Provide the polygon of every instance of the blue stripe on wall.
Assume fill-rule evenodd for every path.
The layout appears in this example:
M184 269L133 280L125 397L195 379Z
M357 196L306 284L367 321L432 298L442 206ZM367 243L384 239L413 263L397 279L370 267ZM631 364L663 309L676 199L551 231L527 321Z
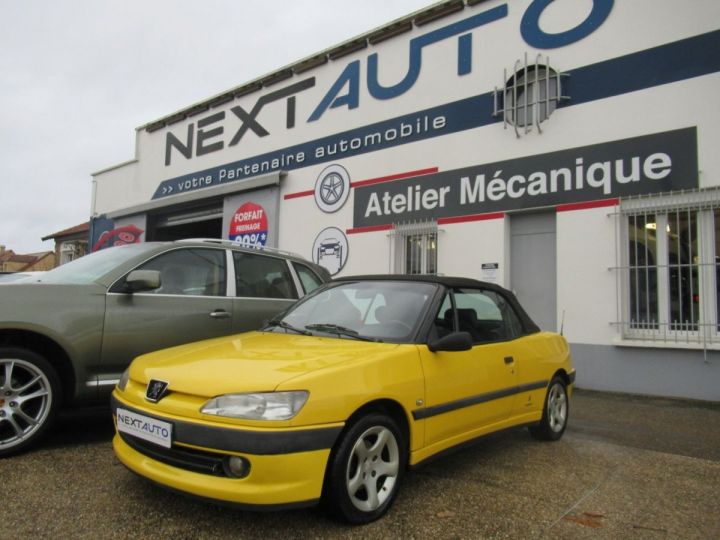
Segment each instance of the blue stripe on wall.
M572 98L565 106L584 103L688 79L720 71L720 30L709 33L579 68L572 70L563 90Z

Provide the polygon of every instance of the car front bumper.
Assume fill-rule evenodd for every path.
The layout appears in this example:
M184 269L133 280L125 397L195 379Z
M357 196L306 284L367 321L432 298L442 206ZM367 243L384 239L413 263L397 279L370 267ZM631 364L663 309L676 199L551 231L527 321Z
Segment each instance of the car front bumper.
M248 430L197 424L200 436L209 434L208 442L216 442L220 434L226 448L219 449L209 444L199 444L199 440L186 441L188 422L152 414L152 417L173 423L178 440L174 440L170 449L165 449L119 432L113 438L113 449L120 462L132 471L164 487L193 496L250 508L269 509L311 505L317 503L321 496L325 472L332 445L324 443L325 448L315 448L306 444L287 445L287 437L270 439L264 438L261 445L251 435L249 445L242 440L248 438ZM248 476L236 478L224 474L220 464L229 456L240 456L250 463ZM303 441L308 439L308 435L318 431L314 430L277 430L277 436L297 435ZM113 417L118 407L144 414L149 414L144 410L124 403L113 397ZM328 428L328 434L339 434L341 427ZM256 453L237 451L245 448L254 449ZM281 441L280 446L273 444L273 440Z

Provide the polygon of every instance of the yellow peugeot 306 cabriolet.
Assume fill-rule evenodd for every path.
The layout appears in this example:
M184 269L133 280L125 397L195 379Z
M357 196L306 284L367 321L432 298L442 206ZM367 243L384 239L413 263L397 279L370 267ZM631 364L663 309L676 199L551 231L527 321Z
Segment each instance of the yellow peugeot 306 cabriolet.
M133 362L114 391L112 405L117 431L113 444L118 459L132 471L173 490L251 508L282 508L310 505L324 500L337 515L352 523L365 523L381 517L393 503L406 469L452 447L505 428L526 424L535 438L557 441L566 429L574 372L566 340L557 334L540 331L510 292L498 286L462 278L393 275L342 278L323 286L257 331L180 346L140 356Z

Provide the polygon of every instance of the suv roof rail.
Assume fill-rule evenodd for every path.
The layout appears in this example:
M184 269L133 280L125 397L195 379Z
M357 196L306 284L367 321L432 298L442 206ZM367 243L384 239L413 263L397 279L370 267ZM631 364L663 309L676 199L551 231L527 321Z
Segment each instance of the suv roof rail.
M211 243L230 247L243 248L252 251L265 251L281 255L294 257L299 259L306 260L306 257L296 253L276 248L264 246L259 246L257 247L226 239L212 238L184 238L176 241L181 243L185 242L190 243L190 242Z

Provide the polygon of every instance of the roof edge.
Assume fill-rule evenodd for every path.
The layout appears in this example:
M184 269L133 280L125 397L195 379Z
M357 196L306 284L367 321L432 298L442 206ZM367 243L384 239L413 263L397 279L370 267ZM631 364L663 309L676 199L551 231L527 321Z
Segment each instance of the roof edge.
M239 85L149 122L135 129L139 131L145 130L149 132L158 130L226 103L240 96L255 92L324 64L335 60L365 47L374 45L420 26L457 12L467 7L473 7L488 0L443 0L358 35L322 51L310 55Z

